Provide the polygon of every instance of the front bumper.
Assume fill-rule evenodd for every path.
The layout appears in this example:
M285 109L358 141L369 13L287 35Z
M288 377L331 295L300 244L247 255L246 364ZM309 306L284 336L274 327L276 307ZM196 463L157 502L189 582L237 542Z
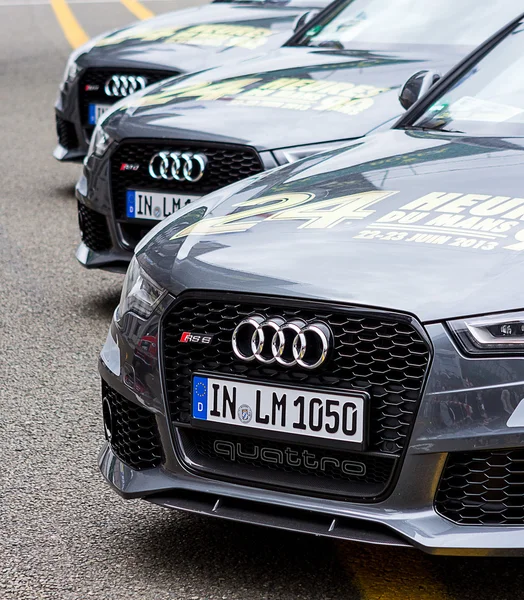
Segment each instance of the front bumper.
M82 241L78 247L75 255L79 263L87 269L101 269L112 272L125 274L132 258L133 254L122 250L112 251L95 251L90 248Z
M380 502L363 503L291 493L250 485L225 481L190 471L182 458L176 428L172 427L167 412L159 366L156 358L144 362L137 351L140 339L158 339L158 315L147 322L134 322L130 329L134 332L128 337L113 323L101 356L99 367L103 382L129 402L154 416L163 453L161 464L141 470L133 469L121 460L109 443L104 444L99 460L101 472L114 489L125 498L142 498L162 506L233 520L341 539L400 546L412 546L433 554L489 556L524 555L524 525L461 525L441 516L435 509L435 497L449 453L523 447L524 421L512 417L512 428L507 425L508 415L502 403L496 403L502 388L509 385L519 398L524 398L524 359L485 359L476 362L461 356L442 324L434 324L426 327L434 347L434 358L409 445L397 480L389 496ZM492 419L486 423L486 416L474 411L467 419L447 424L436 417L435 406L453 407L465 400L473 405L472 389L483 404L490 400ZM454 375L462 375L463 389L445 384ZM491 376L492 386L478 385L487 374Z
M113 217L113 210L110 198L108 161L96 158L91 158L75 187L75 193L78 201L79 219L79 224L82 240L76 251L76 257L82 266L89 269L101 269L113 272L125 273L133 256L134 240L127 240L122 229Z
M410 510L398 507L406 497L399 494L396 498L397 502L389 501L373 507L341 504L333 505L328 501L323 501L217 482L180 472L167 472L163 467L146 471L135 471L119 460L106 442L99 456L99 468L109 484L124 498L142 498L160 506L219 518L337 539L392 546L413 547L430 554L456 556L524 556L524 527L512 528L456 525L439 516L431 505ZM410 460L411 476L397 485L412 484L412 479L422 476L429 471L437 475L442 467L445 455ZM429 482L425 476L418 484L425 487Z

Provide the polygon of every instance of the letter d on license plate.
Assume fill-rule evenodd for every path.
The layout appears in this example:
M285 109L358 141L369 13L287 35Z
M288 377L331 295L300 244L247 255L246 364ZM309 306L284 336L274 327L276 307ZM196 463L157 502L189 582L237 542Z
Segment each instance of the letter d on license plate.
M265 431L279 432L325 439L343 441L363 446L364 442L365 405L366 399L364 395L354 394L335 394L328 391L319 391L252 383L195 375L192 384L192 416L196 424L200 421L212 422Z
M111 108L111 105L101 104L96 104L90 103L88 109L88 123L91 125L96 125L101 116Z

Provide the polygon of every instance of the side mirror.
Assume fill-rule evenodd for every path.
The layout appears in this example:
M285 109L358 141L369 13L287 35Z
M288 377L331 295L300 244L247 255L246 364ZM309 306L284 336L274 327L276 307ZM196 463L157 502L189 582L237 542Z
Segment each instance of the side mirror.
M409 78L403 86L399 95L399 101L403 108L407 110L424 95L428 92L428 91L442 76L434 70L423 70L416 73Z
M318 14L319 10L310 10L303 13L297 17L294 23L293 30L295 33L301 29L308 23Z

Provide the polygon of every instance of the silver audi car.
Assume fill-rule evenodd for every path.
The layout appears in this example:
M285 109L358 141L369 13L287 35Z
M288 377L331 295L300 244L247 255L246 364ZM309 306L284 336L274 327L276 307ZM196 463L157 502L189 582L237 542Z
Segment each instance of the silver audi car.
M143 498L161 506L325 536L417 548L439 554L523 554L524 546L524 207L522 180L524 169L524 20L517 20L491 39L435 85L393 129L233 184L181 210L158 225L138 244L100 361L106 442L99 458L106 480L125 498Z

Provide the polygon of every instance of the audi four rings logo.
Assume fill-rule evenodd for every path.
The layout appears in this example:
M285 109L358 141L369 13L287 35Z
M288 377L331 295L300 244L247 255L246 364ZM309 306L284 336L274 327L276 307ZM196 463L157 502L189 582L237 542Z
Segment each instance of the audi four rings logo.
M264 364L276 363L288 367L297 365L306 369L315 369L324 363L333 345L333 336L329 327L321 322L308 323L299 319L287 321L280 317L266 318L260 315L254 315L245 319L238 324L233 333L232 340L233 351L238 358L247 362L255 360Z
M132 75L114 75L109 79L107 80L104 87L104 91L107 96L114 97L125 97L133 93L146 87L147 85L147 81L145 77Z
M178 181L197 182L203 177L207 162L206 156L198 154L163 151L156 154L151 158L149 165L149 174L154 179L174 180Z

